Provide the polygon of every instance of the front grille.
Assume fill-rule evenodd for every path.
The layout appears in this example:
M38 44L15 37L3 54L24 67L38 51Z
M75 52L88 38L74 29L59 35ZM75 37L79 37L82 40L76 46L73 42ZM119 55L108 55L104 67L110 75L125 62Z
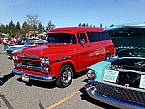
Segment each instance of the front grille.
M113 85L100 82L96 82L96 86L94 87L96 87L96 91L104 95L110 96L121 100L132 102L140 104L145 105L145 91L140 91L136 89L135 91L133 88L129 88L128 86L128 88L123 86L119 87L118 85Z
M39 62L32 61L26 60L22 60L22 65L30 66L37 67L41 67L41 63Z

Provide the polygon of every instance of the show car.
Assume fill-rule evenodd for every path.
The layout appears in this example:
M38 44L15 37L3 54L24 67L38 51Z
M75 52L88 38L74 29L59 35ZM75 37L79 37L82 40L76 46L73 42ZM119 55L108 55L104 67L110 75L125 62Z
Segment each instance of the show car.
M45 44L48 42L45 40L27 40L25 41L24 41L18 44L14 44L16 45L11 46L5 50L7 55L8 55L8 58L13 59L13 57L17 52L21 52L23 48L26 48L27 47L39 45Z
M58 87L66 87L70 85L72 81L73 76L86 68L87 67L101 61L110 56L111 56L115 55L115 51L114 46L111 39L109 35L106 31L103 31L103 28L97 28L77 27L71 27L67 28L60 28L52 30L48 32L47 37L48 44L47 44L40 46L34 47L24 48L20 54L17 54L14 60L15 67L13 70L14 74L22 76L22 80L25 81L29 81L29 79L36 79L40 81L55 81L56 79L56 83Z
M145 109L145 44L144 46L145 38L145 26L136 26L128 25L130 26L125 26L114 29L108 30L110 31L112 35L112 39L117 48L117 52L118 56L114 57L111 58L105 61L100 62L88 67L87 71L87 75L89 79L88 83L84 86L89 96L97 100L101 101L110 105L124 109L126 108L131 109Z

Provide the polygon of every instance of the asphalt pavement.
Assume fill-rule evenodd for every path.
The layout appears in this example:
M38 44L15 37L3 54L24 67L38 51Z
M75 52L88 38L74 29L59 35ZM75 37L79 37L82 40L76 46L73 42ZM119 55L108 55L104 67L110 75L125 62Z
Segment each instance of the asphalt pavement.
M55 82L49 83L34 81L32 81L29 83L22 82L20 77L16 76L14 76L11 72L13 68L13 61L8 59L6 54L3 54L3 47L4 46L0 45L0 68L1 82L1 86L0 101L1 109L100 109L104 108L108 109L113 108L101 102L96 101L92 99L86 94L84 90L84 86L86 83L87 79L86 75L83 75L83 73L73 80L72 84L68 87L64 88L60 88L56 87Z

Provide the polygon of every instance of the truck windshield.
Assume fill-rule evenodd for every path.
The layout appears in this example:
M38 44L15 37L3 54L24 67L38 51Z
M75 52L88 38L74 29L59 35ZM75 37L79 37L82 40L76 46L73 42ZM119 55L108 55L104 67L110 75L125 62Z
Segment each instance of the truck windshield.
M62 33L50 33L48 34L47 35L47 39L48 43L67 43L76 44L76 38L74 34Z

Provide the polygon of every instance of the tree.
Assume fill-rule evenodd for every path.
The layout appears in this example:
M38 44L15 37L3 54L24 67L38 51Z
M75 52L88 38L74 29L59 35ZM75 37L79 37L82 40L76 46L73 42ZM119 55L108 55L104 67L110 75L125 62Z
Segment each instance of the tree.
M19 22L17 22L16 27L16 28L18 32L21 28L21 26Z
M41 21L38 25L38 32L40 33L44 32L44 28L41 23Z
M19 37L20 29L21 31L21 26L19 22L17 22L16 27L17 33L17 37Z
M27 23L31 26L32 29L35 29L39 26L37 25L41 22L38 20L38 16L36 15L26 15L27 19Z
M16 31L16 27L12 20L11 20L9 24L9 34L11 35L16 34L17 30Z
M3 33L7 33L5 34L9 33L9 25L6 24L5 28L5 32Z
M100 28L104 27L103 26L101 22L100 24Z
M81 23L77 26L80 27L81 27L82 24Z
M86 27L89 27L89 24L87 22Z
M4 33L6 32L5 27L5 25L1 24L0 27L1 32Z
M85 27L87 25L84 23L80 26Z
M48 24L46 28L47 31L52 30L56 27L55 26L51 21L51 19L48 23Z
M28 32L29 32L30 26L26 21L22 24L22 33L25 34Z

